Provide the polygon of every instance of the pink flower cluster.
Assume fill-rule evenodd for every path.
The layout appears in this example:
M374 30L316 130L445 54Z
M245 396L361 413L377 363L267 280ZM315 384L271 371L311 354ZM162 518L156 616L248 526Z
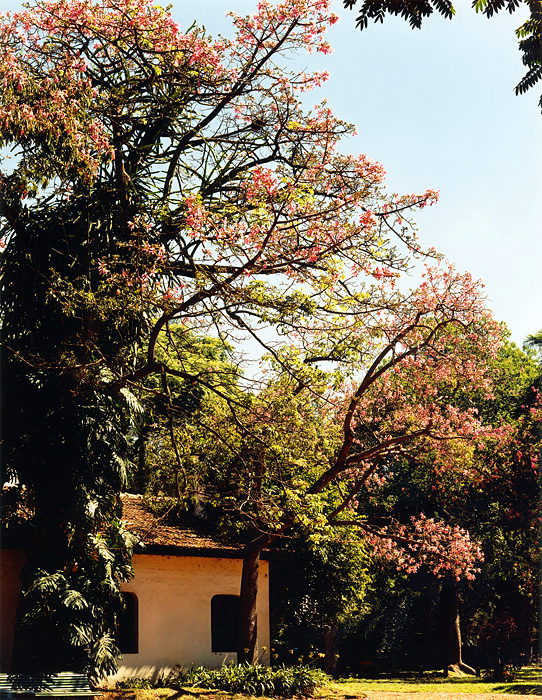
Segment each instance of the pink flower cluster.
M422 514L416 518L412 518L411 525L407 526L397 523L382 529L378 534L372 533L367 535L367 540L373 548L374 555L392 561L408 573L414 573L422 566L428 566L435 575L440 576L450 573L458 579L463 577L471 581L480 570L476 565L484 559L480 545L472 541L468 532L460 527L447 525Z

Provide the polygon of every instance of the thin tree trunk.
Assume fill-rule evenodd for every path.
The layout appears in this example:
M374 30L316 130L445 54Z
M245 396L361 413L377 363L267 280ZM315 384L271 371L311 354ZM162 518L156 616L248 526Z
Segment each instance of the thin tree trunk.
M457 582L451 574L444 579L441 590L438 611L438 632L442 657L442 663L446 674L448 670L475 675L475 670L462 661L462 648L458 602L458 589Z
M325 672L337 678L338 651L337 646L338 624L335 622L330 624L326 630L324 635L325 653L324 664L325 662Z

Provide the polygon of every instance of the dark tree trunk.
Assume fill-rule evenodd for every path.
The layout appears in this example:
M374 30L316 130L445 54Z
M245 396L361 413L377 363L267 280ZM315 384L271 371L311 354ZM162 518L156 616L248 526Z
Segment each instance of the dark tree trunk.
M326 630L324 635L325 653L324 664L325 662L325 672L337 678L338 652L337 644L338 626L335 621L334 623L330 624Z
M240 593L239 626L237 659L239 664L245 662L252 664L256 662L258 657L257 640L257 605L260 552L270 543L271 539L268 535L259 535L246 546L244 552Z
M44 673L71 670L82 672L88 660L87 648L78 648L67 641L65 630L61 628L62 621L67 624L68 616L53 608L55 602L59 602L60 596L53 596L46 609L36 610L36 595L33 591L33 585L43 572L53 573L60 572L69 580L69 570L73 565L62 521L62 507L52 496L48 499L36 499L35 532L41 536L33 538L27 547L27 562L21 574L21 591L18 603L10 672L15 673Z
M441 660L446 674L448 670L457 671L474 675L475 670L463 662L458 601L458 584L455 578L450 575L443 580L438 609L438 636L441 652Z

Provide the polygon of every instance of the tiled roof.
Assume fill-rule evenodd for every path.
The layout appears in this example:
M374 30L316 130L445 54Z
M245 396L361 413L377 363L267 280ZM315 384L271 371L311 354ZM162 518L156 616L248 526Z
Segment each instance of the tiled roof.
M219 538L214 525L201 518L191 517L187 515L180 516L173 510L164 516L156 516L143 507L143 496L125 493L121 495L123 507L123 520L127 530L136 535L137 541L135 551L143 553L238 558L242 558L242 544L234 545ZM31 513L18 508L16 518L12 517L9 527L4 521L9 509L3 502L2 513L2 526L0 536L1 548L16 547L25 547L28 535L28 526ZM7 490L3 487L2 496L7 495Z
M204 520L185 516L179 516L172 512L160 517L155 516L143 507L142 496L128 493L122 494L123 512L123 520L127 529L138 537L141 546L137 548L140 552L182 554L196 556L216 556L237 557L241 556L240 548L220 541L213 526Z

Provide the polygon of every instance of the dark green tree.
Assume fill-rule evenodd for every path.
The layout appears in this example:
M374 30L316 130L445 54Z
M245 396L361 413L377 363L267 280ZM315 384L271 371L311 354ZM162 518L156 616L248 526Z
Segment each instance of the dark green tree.
M120 526L121 506L118 495L128 482L128 422L136 407L135 399L124 389L109 386L117 362L122 362L125 332L135 340L145 323L140 314L104 317L93 303L77 307L68 290L55 289L55 280L80 280L86 276L89 251L80 227L86 227L76 205L60 205L35 214L4 200L4 215L9 219L17 208L16 236L12 236L3 260L2 329L2 431L3 483L19 484L21 497L34 515L28 544L29 560L23 574L23 588L14 654L14 670L52 671L90 668L100 675L114 669L111 661L117 653L114 639L115 619L121 606L119 582L131 576L130 539ZM96 363L98 352L109 359L107 363Z
M271 590L273 601L273 643L281 661L296 661L300 658L307 663L320 662L326 672L335 675L339 672L339 635L341 627L362 616L369 577L369 559L359 532L337 533L330 537L311 540L304 537L293 538L271 565Z
M534 351L537 355L539 359L541 359L542 347L542 331L538 331L538 332L527 337L524 344L524 349L528 351Z

